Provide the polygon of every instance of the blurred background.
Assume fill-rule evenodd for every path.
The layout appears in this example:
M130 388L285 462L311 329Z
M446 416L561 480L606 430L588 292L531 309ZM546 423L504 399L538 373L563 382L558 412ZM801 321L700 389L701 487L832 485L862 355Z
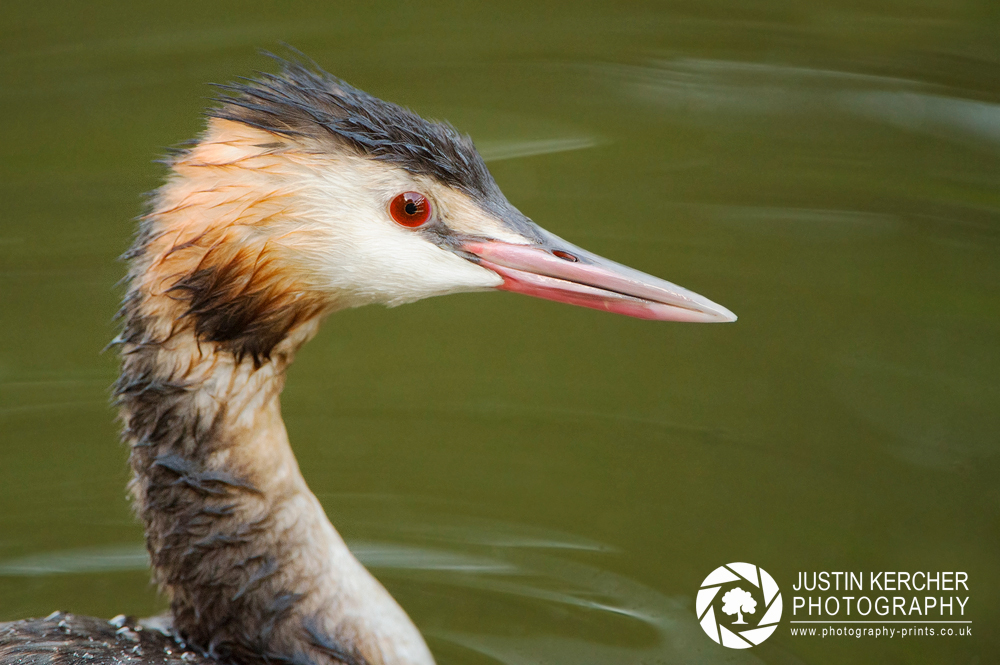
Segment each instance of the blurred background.
M46 615L56 609L101 616L150 615L166 608L149 584L141 535L125 498L126 460L108 397L118 360L102 349L113 336L124 252L145 199L165 173L153 160L199 132L214 83L276 67L256 50L291 43L325 68L366 91L470 132L510 201L544 227L588 249L691 288L737 312L736 325L654 324L507 294L471 294L421 302L396 310L370 308L335 314L291 370L283 404L287 426L306 478L352 547L412 615L441 663L986 663L1000 659L1000 483L1000 5L984 0L771 1L491 3L5 2L0 10L0 620ZM800 571L967 571L973 638L794 638L789 629L791 587ZM694 617L694 596L707 573L729 561L750 561L770 571L787 596L782 628L749 652L728 651L707 640Z

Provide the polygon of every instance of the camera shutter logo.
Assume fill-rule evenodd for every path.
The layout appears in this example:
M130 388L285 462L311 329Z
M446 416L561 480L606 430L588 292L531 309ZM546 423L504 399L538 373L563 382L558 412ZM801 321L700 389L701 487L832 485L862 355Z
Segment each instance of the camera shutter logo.
M782 612L782 598L776 583L766 571L752 564L736 562L717 568L705 578L697 595L696 610L699 621L706 634L722 646L739 649L749 648L766 640L777 628ZM759 607L754 595L763 596L763 606ZM727 618L717 615L717 611L730 616ZM751 621L754 616L760 616L759 622ZM719 593L725 588L725 593Z

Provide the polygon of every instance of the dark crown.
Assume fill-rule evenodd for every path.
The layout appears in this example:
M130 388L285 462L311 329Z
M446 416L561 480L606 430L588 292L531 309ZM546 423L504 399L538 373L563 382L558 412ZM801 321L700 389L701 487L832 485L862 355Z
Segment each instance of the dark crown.
M396 165L415 175L429 176L480 199L494 199L502 195L470 138L446 123L428 121L407 109L379 99L353 87L312 64L308 65L275 57L282 67L281 74L261 74L255 79L246 79L237 84L218 86L230 94L218 100L222 106L208 111L209 116L240 122L277 134L292 137L305 137L320 143L333 142L336 148L348 148L359 155Z

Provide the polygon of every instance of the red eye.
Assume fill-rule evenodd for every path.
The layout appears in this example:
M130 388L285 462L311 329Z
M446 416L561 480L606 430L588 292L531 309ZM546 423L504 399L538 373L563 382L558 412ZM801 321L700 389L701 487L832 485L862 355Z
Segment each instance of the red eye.
M389 210L392 217L398 224L411 228L416 228L427 222L431 215L431 205L429 200L423 195L417 192L405 192L395 197L390 203Z

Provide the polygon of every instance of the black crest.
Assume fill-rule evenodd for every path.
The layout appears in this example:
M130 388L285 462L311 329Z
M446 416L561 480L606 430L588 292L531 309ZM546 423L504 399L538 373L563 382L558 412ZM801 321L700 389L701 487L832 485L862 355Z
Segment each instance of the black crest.
M273 56L283 68L280 74L261 74L255 79L245 79L239 84L218 86L230 94L218 100L223 105L208 112L210 116L241 122L279 135L307 137L320 142L333 140L341 149L345 146L361 155L394 164L416 175L429 176L478 198L488 200L503 196L470 138L446 123L427 121L406 108L384 101L355 88L326 72L313 63L305 64Z

